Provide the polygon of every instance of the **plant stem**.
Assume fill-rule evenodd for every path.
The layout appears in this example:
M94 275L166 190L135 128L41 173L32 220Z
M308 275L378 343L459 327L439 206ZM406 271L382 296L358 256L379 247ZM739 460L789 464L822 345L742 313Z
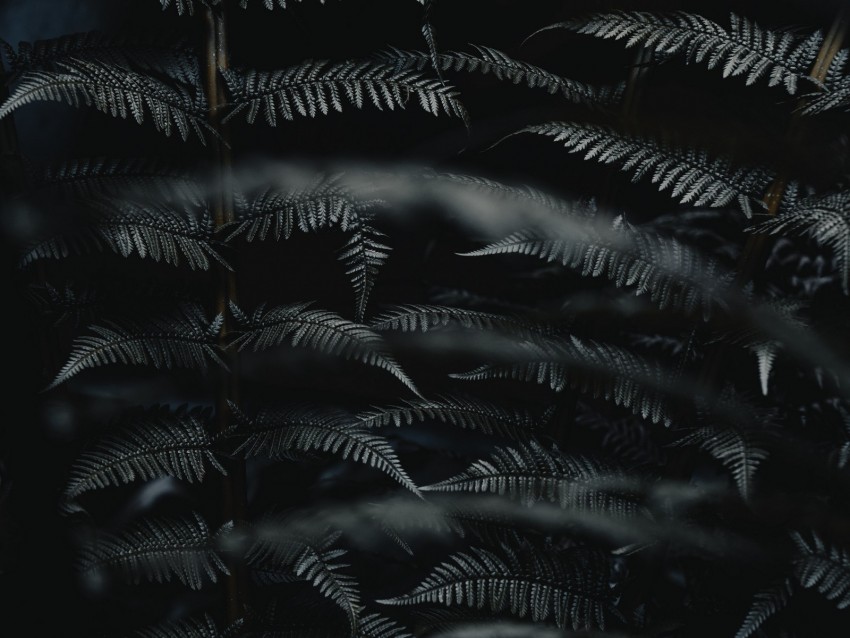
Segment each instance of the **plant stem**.
M222 121L224 107L226 103L224 88L220 81L219 70L229 67L224 8L220 6L205 10L205 90L209 107L209 123L218 136L212 142L216 186L212 193L213 214L217 231L234 220L232 159L229 142L229 129ZM223 315L224 319L219 336L219 344L225 352L230 372L222 371L219 376L216 398L216 429L219 434L227 431L231 416L228 401L238 401L238 354L227 347L231 330L228 301L236 301L237 288L235 272L219 266L217 270L218 283L214 311ZM238 523L246 518L245 464L243 460L233 459L227 463L228 476L222 479L222 520ZM226 580L227 614L228 623L234 623L243 617L247 594L245 584L244 568L238 560L231 560L229 566L231 574Z
M848 30L847 9L841 9L823 42L810 74L812 78L820 82L825 80L830 66L839 52ZM769 237L763 234L753 234L747 240L738 263L736 271L736 279L741 286L746 285L763 266L769 245ZM719 380L723 361L727 359L729 345L723 342L709 353L702 371L702 382L709 388L715 388ZM767 215L775 216L778 212L787 187L787 177L780 175L770 186L764 198ZM794 114L788 133L788 139L793 141L800 133L804 122L799 114L799 107L805 103L803 98Z
M825 82L830 66L840 51L848 29L847 10L843 8L836 17L823 42L809 75L820 83ZM749 237L738 265L737 273L739 283L746 284L763 264L768 246L768 235L756 234ZM766 213L774 217L778 212L787 187L787 179L781 175L771 185L764 197L764 202L767 207ZM803 121L799 114L799 109L806 101L802 99L795 114L788 133L789 140L793 141L799 135Z

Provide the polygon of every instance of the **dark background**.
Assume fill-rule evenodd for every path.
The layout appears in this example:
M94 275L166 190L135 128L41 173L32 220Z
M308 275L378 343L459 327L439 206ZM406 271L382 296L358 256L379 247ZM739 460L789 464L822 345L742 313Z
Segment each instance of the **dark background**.
M4 210L3 262L4 290L4 390L0 448L1 634L8 636L86 636L121 625L129 611L82 588L73 571L72 537L56 506L69 464L79 450L78 436L89 428L77 406L40 392L64 354L41 353L39 323L25 297L25 286L14 266L20 246L51 213L34 213L13 201ZM285 124L271 130L262 124L234 126L234 151L237 159L261 156L317 163L327 158L417 162L531 184L565 195L594 194L609 176L543 140L515 139L485 152L492 142L527 123L568 118L578 110L553 96L500 83L490 77L459 75L450 78L461 90L472 119L471 130L448 118L435 119L415 109L388 115L369 110ZM798 25L805 31L828 27L839 2L587 2L536 0L441 0L434 11L433 22L441 49L463 50L468 43L487 45L570 78L602 84L626 78L633 55L617 44L550 31L521 46L525 37L542 26L604 8L679 9L698 12L725 24L729 9L750 17L765 26ZM310 58L341 59L364 56L389 46L421 49L421 7L411 0L328 0L326 6L309 0L287 11L266 12L258 0L248 11L232 10L229 23L232 60L235 66L273 68ZM716 74L694 72L675 60L654 71L639 111L648 127L666 125L687 142L759 156L781 149L788 100L783 92L719 80ZM188 163L198 152L197 142L165 138L146 127L57 104L36 104L14 115L23 156L35 166L69 156L155 156ZM42 1L4 2L0 11L0 36L13 44L94 29L199 39L200 19L161 11L157 0ZM494 285L486 273L449 259L426 271L430 253L448 254L469 244L453 235L455 228L433 223L405 229L396 240L391 271L381 278L375 299L420 301L427 290L446 281L484 290ZM314 252L339 246L333 239L307 238L281 261L270 257L246 275L245 297L260 298L270 285L279 300L314 298L343 309L349 301L346 285L332 259L310 259ZM635 219L669 211L672 205L649 185L613 189L613 206L628 207ZM816 134L811 143L788 154L798 169L817 177L823 173L825 146L836 141L833 133ZM118 280L139 265L115 266L119 271L76 275ZM61 275L65 265L48 264L47 274ZM124 489L139 501L145 494Z

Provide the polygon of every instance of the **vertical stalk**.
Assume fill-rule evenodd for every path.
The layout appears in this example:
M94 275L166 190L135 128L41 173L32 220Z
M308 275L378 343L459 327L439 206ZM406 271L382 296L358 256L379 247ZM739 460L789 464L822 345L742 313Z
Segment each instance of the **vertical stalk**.
M841 8L823 42L810 73L811 77L820 82L825 80L830 67L841 48L848 30L847 9ZM769 237L763 234L754 234L749 236L743 250L736 269L736 279L739 284L746 285L763 265L769 245ZM702 382L709 388L714 388L720 376L722 365L729 348L727 344L721 343L708 356L702 372ZM767 214L773 217L777 214L787 187L787 178L781 174L773 182L764 196ZM787 134L788 141L792 142L800 136L805 122L797 110L794 115ZM806 103L802 98L798 104L798 109Z
M215 182L212 194L214 222L217 230L234 220L232 159L229 142L230 138L228 127L222 122L226 100L224 88L220 80L219 69L226 69L229 65L224 7L209 8L204 12L205 36L205 78L204 87L209 107L208 122L218 136L212 142ZM231 416L228 401L238 401L238 357L236 352L227 349L231 327L228 306L228 301L236 301L237 287L235 272L218 265L215 311L222 314L224 319L219 336L219 344L225 351L230 372L220 371L216 391L216 431L221 434L227 430ZM233 459L226 464L228 475L222 479L222 519L238 524L246 518L245 461ZM238 560L231 560L229 566L231 574L225 581L227 620L231 624L242 618L245 610L246 592L244 569Z
M824 82L830 67L840 50L848 30L847 10L842 8L833 23L823 42L816 59L810 72L810 76L820 83ZM768 246L768 236L761 234L749 236L738 265L737 273L739 282L743 284L748 282L763 263ZM781 175L771 185L764 198L767 214L773 217L777 214L787 187L787 179ZM788 133L788 139L793 142L800 134L803 122L796 111ZM798 108L805 104L805 100L800 100Z

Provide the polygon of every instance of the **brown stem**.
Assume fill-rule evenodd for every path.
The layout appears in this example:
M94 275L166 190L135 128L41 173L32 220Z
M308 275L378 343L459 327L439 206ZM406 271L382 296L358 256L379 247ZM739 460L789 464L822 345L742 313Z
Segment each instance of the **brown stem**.
M208 122L217 135L212 141L212 146L216 183L212 193L214 221L217 231L234 220L233 201L233 176L229 129L222 121L226 104L224 87L220 80L219 70L229 68L225 16L223 6L205 10L205 91L209 106ZM238 384L239 364L237 352L227 349L231 327L228 305L229 301L236 301L237 286L235 272L219 266L216 273L218 281L215 308L216 313L224 316L218 342L225 351L230 372L222 371L219 376L216 394L216 431L222 434L228 429L231 417L229 401L238 401ZM228 475L222 479L222 517L224 521L233 521L238 524L246 519L245 463L238 458L227 462ZM240 561L232 559L229 566L231 574L225 581L227 604L227 621L233 623L243 617L246 605L247 592L244 568Z
M848 27L846 9L842 9L836 18L823 42L810 73L811 77L821 83L825 81L831 64L840 50L846 35ZM768 246L767 235L756 234L749 237L738 265L738 281L744 284L749 281L763 262ZM777 214L787 187L787 180L785 176L779 176L771 185L764 197L767 215L773 216ZM805 99L801 99L788 132L788 138L792 141L800 135L803 121L799 114L801 107L805 105Z
M821 83L825 80L830 66L839 52L846 36L848 27L847 10L843 8L836 17L828 33L823 42L810 73L811 77ZM752 234L747 240L738 263L736 271L736 280L742 286L747 284L763 266L770 241L768 236L763 234ZM722 363L727 357L729 346L725 343L720 343L707 357L702 373L702 380L710 388L716 387L722 368ZM787 178L781 174L770 186L764 197L767 215L775 216L778 212L788 184ZM795 112L787 136L790 142L796 139L801 135L805 121L800 115L800 110L805 104L805 99L801 99Z

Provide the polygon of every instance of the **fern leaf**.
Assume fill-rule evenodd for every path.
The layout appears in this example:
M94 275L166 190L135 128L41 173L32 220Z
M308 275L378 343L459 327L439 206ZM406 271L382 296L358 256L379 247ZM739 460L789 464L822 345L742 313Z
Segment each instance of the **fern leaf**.
M339 532L328 535L318 542L287 531L287 522L283 519L268 516L259 529L258 535L246 556L247 564L253 568L268 565L275 569L290 573L294 577L311 583L322 594L343 610L349 621L352 632L356 631L361 607L357 583L354 578L340 571L348 565L339 563L337 559L345 555L346 551L332 547L340 535Z
M102 198L106 196L119 196L123 199L149 199L153 193L154 198L169 201L182 201L199 206L204 202L198 182L188 177L186 170L161 164L147 159L118 160L103 158L88 158L68 161L47 167L38 177L39 183L59 190L68 196L90 199Z
M634 228L618 218L612 227L604 233L595 233L590 229L583 235L568 237L531 229L518 231L483 248L462 254L471 257L511 254L521 254L561 264L577 270L584 276L608 278L615 286L633 288L637 295L646 295L662 309L669 308L691 313L701 308L705 319L710 316L713 307L719 303L732 277L721 270L717 262L704 258L697 252L672 239Z
M827 90L808 95L805 105L800 109L800 113L804 115L816 115L830 110L837 109L847 110L850 105L850 76L845 76L828 83L827 84Z
M371 225L372 211L380 202L358 200L341 182L341 174L328 177L320 176L307 186L291 191L269 189L254 199L239 212L239 219L233 223L229 240L241 235L249 241L273 236L277 240L289 238L294 228L309 232L336 227L351 234L339 257L352 283L356 298L355 315L356 321L362 321L370 295L379 271L389 256L390 248L379 241L383 234Z
M248 70L240 74L233 71L226 71L224 77L233 96L234 108L225 119L229 119L244 111L248 122L253 123L260 112L264 114L267 124L276 127L278 119L293 120L298 116L315 117L335 111L342 112L345 101L361 110L368 102L378 109L405 108L411 96L415 96L422 109L433 115L447 114L468 121L467 114L454 89L436 79L431 79L417 72L398 70L389 65L376 61L349 61L333 64L326 61L307 61L299 65L272 72Z
M663 422L668 425L671 421L668 408L668 393L671 386L671 373L655 362L643 358L627 350L594 341L581 341L573 336L569 342L529 343L521 344L526 363L488 364L466 373L451 374L453 378L470 381L505 379L548 385L553 391L560 392L570 387L582 393L631 409L633 413L654 423Z
M443 396L436 399L421 399L414 401L406 401L404 404L375 409L357 416L361 427L370 428L409 425L430 420L435 420L466 429L478 431L488 435L496 435L516 439L526 439L537 427L533 416L525 410L508 410L502 406L468 397Z
M379 335L367 327L347 320L329 311L309 309L310 303L298 303L267 310L260 306L250 317L231 303L231 310L244 331L233 343L240 351L249 348L256 352L287 343L295 347L306 347L320 352L353 360L386 371L418 395L415 386L391 355L386 351L385 344Z
M370 326L377 331L426 332L436 328L455 326L465 329L486 330L490 331L499 330L520 335L531 335L549 332L549 327L514 317L492 313L439 305L418 305L410 304L400 306L386 311L371 321Z
M746 616L742 625L736 634L734 638L748 638L753 634L770 618L787 605L789 599L792 594L791 582L786 580L756 594L754 601Z
M605 577L600 575L600 570L608 571L599 561L566 561L550 554L526 548L519 554L506 545L502 545L500 555L475 547L468 553L459 553L439 566L418 586L404 596L376 601L387 605L407 605L424 603L486 607L496 613L506 610L520 617L530 616L533 621L552 619L559 627L571 627L575 629L605 628L607 614L613 611Z
M205 143L205 131L210 130L205 118L207 106L202 92L196 87L174 82L167 84L150 76L98 61L70 60L57 64L59 71L35 71L24 73L12 94L0 107L0 119L19 108L36 101L61 101L76 107L84 105L92 107L106 114L124 119L131 117L139 124L144 123L146 111L150 116L157 131L169 136L175 129L184 141L192 131Z
M230 574L227 568L217 551L216 546L220 538L230 530L233 524L226 524L217 532L211 535L204 519L195 513L192 518L169 520L144 520L120 534L107 536L85 547L81 559L81 564L84 572L107 567L117 569L129 582L136 584L144 580L162 583L176 579L193 590L201 589L206 581L217 582L219 574Z
M795 561L796 573L800 583L804 588L810 589L814 588L828 600L833 601L839 610L850 607L850 554L847 550L827 545L820 537L813 533L807 538L797 532L793 532L792 537L800 553L799 558Z
M146 481L165 476L171 476L191 483L203 481L209 466L224 475L228 474L215 456L211 439L206 429L207 419L200 411L181 409L173 411L164 407L134 414L125 420L117 432L111 432L92 444L73 465L69 484L64 495L71 500L90 490L130 483L139 480Z
M391 620L376 613L372 613L361 617L359 622L357 632L357 638L413 638L413 634L406 628Z
M844 294L850 294L850 190L824 196L804 199L791 209L752 227L752 232L772 234L809 235L820 244L833 252L839 267Z
M197 57L191 47L184 42L171 42L161 37L143 38L125 34L117 35L95 31L67 34L55 38L20 44L17 53L8 47L12 69L16 72L39 70L61 70L60 64L71 61L96 61L135 70L151 70L191 85L200 85L200 75Z
M211 617L206 614L199 618L193 618L177 621L166 622L159 625L134 632L133 638L227 638L227 633L220 631Z
M361 200L343 182L343 174L320 174L308 179L306 183L283 189L275 187L268 188L239 207L237 220L228 226L231 231L227 240L242 236L248 241L263 240L270 238L277 240L288 239L296 228L305 233L338 227L342 232L356 228L360 220L370 218L373 210L383 202L376 200Z
M394 451L385 438L369 432L359 423L339 413L313 407L295 407L285 410L263 411L253 419L249 419L234 406L230 405L243 424L233 435L244 439L234 453L249 457L263 455L273 458L285 458L294 451L318 451L327 452L368 465L381 471L414 493L418 493L418 489L402 467Z
M696 445L705 451L722 464L731 474L743 498L749 500L753 494L755 473L761 464L770 455L764 447L763 435L759 432L738 427L728 427L712 427L700 428L677 441L675 445L686 446Z
M143 365L170 369L176 367L205 370L211 362L227 368L220 355L217 340L224 316L219 315L211 321L207 320L201 310L194 306L185 306L177 313L153 318L147 322L131 321L119 324L111 322L101 325L94 325L89 328L93 335L80 337L75 340L71 355L47 389L51 389L88 369L118 363L126 365Z
M559 95L572 102L590 105L604 105L618 102L623 94L624 86L620 85L614 88L590 86L574 80L562 77L526 62L515 60L499 50L488 47L473 45L475 53L454 52L440 53L401 50L393 47L388 51L380 54L379 59L399 69L414 69L420 71L432 66L441 71L447 71L477 73L494 76L500 80L524 85L532 89L542 89L553 95Z
M42 259L61 259L84 252L108 250L126 258L136 253L139 257L178 266L184 261L191 270L209 270L210 258L229 269L229 265L214 247L214 222L207 212L161 204L141 204L108 200L97 200L88 202L92 212L90 224L70 235L54 237L41 242L28 250L19 263L20 268Z
M422 488L425 492L465 492L503 494L529 505L542 501L557 503L563 508L579 509L624 518L632 517L636 511L636 503L610 489L622 482L622 474L600 462L580 456L566 456L555 447L549 450L533 440L527 444L497 449L489 459L477 461L461 474Z
M771 172L760 168L734 167L728 157L712 158L706 151L675 147L650 139L621 133L605 126L565 122L551 122L545 124L529 126L515 134L528 133L550 137L556 142L561 142L572 153L584 153L584 159L595 159L602 164L618 164L621 171L631 173L633 182L649 174L652 183L658 186L659 191L669 191L670 195L681 203L695 206L724 207L736 201L746 216L751 218L753 205L764 209L763 195L775 177ZM786 196L793 195L793 188Z
M688 62L705 63L709 69L721 68L724 77L745 76L747 86L767 76L769 86L783 85L790 94L796 93L800 79L809 79L809 71L817 56L823 37L820 31L802 39L790 31L765 29L746 18L731 14L729 30L700 15L683 12L661 14L646 12L617 12L595 15L582 21L558 25L586 34L608 39L625 40L628 47L641 45L657 53L672 55L683 54Z

